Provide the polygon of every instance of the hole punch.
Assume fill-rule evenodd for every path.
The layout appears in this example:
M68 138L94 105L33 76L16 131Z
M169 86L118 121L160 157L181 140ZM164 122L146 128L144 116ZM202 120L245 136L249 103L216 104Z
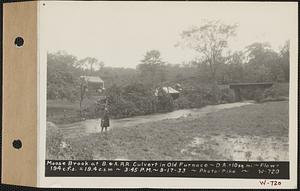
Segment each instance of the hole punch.
M13 143L13 147L16 149L20 149L22 147L22 143L21 140L17 139L19 140L14 140Z
M24 44L24 39L21 37L17 37L15 40L15 45L19 48L23 46Z

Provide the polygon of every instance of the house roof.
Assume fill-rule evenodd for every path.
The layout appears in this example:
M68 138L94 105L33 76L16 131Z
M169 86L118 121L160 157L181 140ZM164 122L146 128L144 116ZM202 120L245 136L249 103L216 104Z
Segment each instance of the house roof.
M178 91L171 87L162 87L163 90L167 93L172 93L170 94L175 93L180 93Z
M81 79L83 79L88 82L97 83L103 83L104 82L100 77L96 76L80 76Z
M165 87L167 86L163 87L162 86L162 90L166 93L173 94L179 94L179 91L178 91L171 87ZM154 94L156 95L154 96L158 96L158 93L159 89L156 89Z

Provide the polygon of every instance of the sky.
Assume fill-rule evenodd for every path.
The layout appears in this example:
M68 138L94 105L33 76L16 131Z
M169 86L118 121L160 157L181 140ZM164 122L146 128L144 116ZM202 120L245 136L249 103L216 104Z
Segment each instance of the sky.
M203 19L210 20L219 20L226 24L239 24L236 33L237 35L229 41L229 49L233 51L240 50L254 42L269 42L274 50L278 50L283 45L285 41L291 38L296 20L296 11L297 7L295 3L241 3L235 2L231 3L221 2L210 3L200 2L45 2L45 6L41 6L41 19L45 40L46 49L50 52L54 52L63 50L75 56L79 59L86 57L94 57L104 62L105 66L118 67L126 67L135 68L143 58L146 52L153 49L159 50L164 61L174 64L178 64L189 61L194 59L197 55L194 51L188 48L174 46L180 39L181 32L193 26L200 26Z

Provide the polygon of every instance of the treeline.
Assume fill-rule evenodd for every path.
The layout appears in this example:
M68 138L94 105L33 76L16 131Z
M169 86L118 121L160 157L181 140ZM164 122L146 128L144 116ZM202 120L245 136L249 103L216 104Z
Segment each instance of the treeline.
M289 53L288 42L278 54L265 44L256 43L247 47L246 51L244 52L248 54L247 60L241 52L232 54L228 59L227 63L220 64L216 74L219 87L217 91L213 91L208 65L204 63L193 61L180 65L174 65L163 62L160 57L158 51L149 51L145 57L150 58L153 53L157 60L153 59L148 59L160 63L158 64L145 62L139 65L136 69L104 67L97 70L91 70L87 68L76 67L77 58L64 52L48 53L47 98L52 100L63 99L76 103L80 98L80 84L79 77L82 75L92 75L99 76L105 81L106 92L109 102L111 115L114 117L124 117L148 114L159 112L170 111L174 109L201 107L209 104L233 102L235 98L233 92L227 88L222 88L222 84L238 82L289 82ZM179 82L183 89L178 99L174 100L168 94L158 97L154 96L155 89L160 86L173 86ZM214 94L217 94L218 100L214 100ZM90 113L90 118L94 115Z
M124 117L154 113L159 112L171 111L175 109L200 107L210 104L215 104L235 101L235 94L225 85L230 83L253 82L274 82L276 83L289 82L289 42L287 41L278 52L273 50L269 44L256 42L248 46L243 50L236 52L226 52L228 38L234 35L235 27L237 26L223 24L218 22L210 22L200 27L185 31L181 35L182 41L180 45L190 48L199 53L197 59L180 64L174 64L162 59L159 50L151 50L147 52L135 69L127 68L116 68L105 66L105 64L95 58L89 57L80 60L74 56L65 52L48 53L47 68L47 99L52 100L67 100L76 104L80 98L80 83L79 79L81 75L99 76L104 80L106 91L106 96L108 97L110 113L114 117ZM160 96L156 96L154 93L157 88L167 86L173 87L177 84L180 84L182 88L179 98L175 100L167 93L160 92ZM91 111L88 117L97 117ZM269 91L268 95L273 95Z

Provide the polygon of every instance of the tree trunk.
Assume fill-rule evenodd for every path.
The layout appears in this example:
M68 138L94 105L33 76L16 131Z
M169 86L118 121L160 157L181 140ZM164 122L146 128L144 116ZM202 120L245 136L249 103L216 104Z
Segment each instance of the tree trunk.
M210 66L212 81L212 85L213 101L214 103L218 104L220 99L219 90L216 77L216 73L215 62L213 58L212 58L210 62L209 61Z
M80 117L82 117L82 101L83 103L84 94L85 88L84 90L82 83L80 87L80 93L81 91L80 96Z

